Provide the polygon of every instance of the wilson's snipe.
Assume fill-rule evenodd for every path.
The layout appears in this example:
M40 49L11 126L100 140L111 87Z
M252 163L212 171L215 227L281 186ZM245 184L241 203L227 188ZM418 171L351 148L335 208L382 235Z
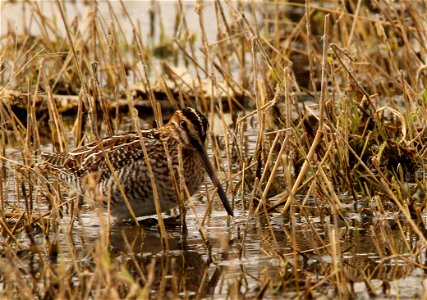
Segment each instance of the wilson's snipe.
M135 132L103 138L101 143L96 142L67 153L42 153L43 165L54 173L58 173L63 181L74 186L80 194L84 193L85 186L83 178L89 174L95 174L97 190L107 199L111 194L111 214L120 219L129 219L131 216L115 179L108 164L107 156L117 176L136 217L151 215L156 213L152 186L139 134ZM224 206L228 214L233 216L232 208L210 162L204 146L209 125L206 117L198 111L189 107L177 111L166 125L160 128L141 132L147 151L157 188L161 209L165 211L177 206L177 194L183 185L180 185L179 174L183 174L184 180L190 194L195 193L204 180L205 169L216 188ZM178 170L182 161L182 173Z

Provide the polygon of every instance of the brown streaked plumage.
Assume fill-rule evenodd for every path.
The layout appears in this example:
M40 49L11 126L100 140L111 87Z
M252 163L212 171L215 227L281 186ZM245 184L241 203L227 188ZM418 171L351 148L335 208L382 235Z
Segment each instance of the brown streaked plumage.
M106 198L111 191L111 214L120 219L129 219L131 215L128 209L106 161L105 154L107 155L118 177L131 206L137 217L151 215L156 213L152 187L139 136L136 132L108 137L101 140L101 146L98 142L92 143L68 153L42 153L43 165L53 173L57 173L62 180L75 187L78 192L83 194L82 179L89 174L97 174L97 190ZM141 131L146 147L157 188L162 212L177 206L177 191L180 187L179 178L179 151L182 155L183 173L184 180L190 194L196 192L204 180L204 172L206 171L217 189L221 200L228 214L233 216L232 208L209 160L205 147L205 142L209 125L205 116L193 108L188 107L177 111L166 125L158 129ZM170 160L174 171L170 170L166 153L169 153Z

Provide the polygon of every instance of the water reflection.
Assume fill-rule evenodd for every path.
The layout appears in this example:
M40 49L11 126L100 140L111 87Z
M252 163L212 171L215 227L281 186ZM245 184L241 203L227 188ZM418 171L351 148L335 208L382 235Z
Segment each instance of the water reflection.
M145 271L154 270L151 289L158 297L163 298L169 291L176 295L183 293L187 296L205 297L209 292L210 289L214 288L218 281L218 275L211 275L209 278L209 269L210 263L203 251L200 248L200 240L196 240L184 241L179 229L168 230L169 237L168 242L169 250L165 250L159 233L156 227L146 228L135 226L120 226L120 228L114 228L111 232L111 240L112 254L123 259L133 256L133 264L129 264L129 271L136 275L137 271L136 265L147 270ZM220 270L220 267L213 266L214 269ZM218 270L214 272L218 274Z
M150 285L151 293L156 297L167 298L178 295L186 297L192 297L201 298L219 291L226 292L228 287L222 287L221 279L224 279L224 269L228 273L233 269L228 267L230 261L233 257L229 253L230 249L227 239L231 231L222 217L222 213L212 214L212 218L207 221L208 241L204 241L198 227L198 223L193 214L188 214L186 221L189 234L183 235L181 226L179 222L179 217L171 217L164 220L167 225L167 247L162 239L155 219L146 218L138 225L124 222L112 224L109 237L109 252L112 258L125 264L125 268L132 276L141 280L141 285ZM102 231L101 224L105 221L97 220L96 212L87 210L81 214L79 223L74 228L73 235L74 247L79 248L79 252L82 258L92 251L91 247L102 239ZM62 245L64 253L70 251L69 245ZM88 237L83 243L81 237L84 231ZM203 214L204 207L200 206L197 214ZM82 242L85 246L82 249Z

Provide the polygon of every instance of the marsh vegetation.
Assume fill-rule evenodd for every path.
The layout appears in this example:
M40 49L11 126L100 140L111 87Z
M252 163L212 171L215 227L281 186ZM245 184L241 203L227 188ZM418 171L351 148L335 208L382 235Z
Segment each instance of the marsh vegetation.
M50 299L133 298L307 298L426 297L426 241L427 75L427 1L326 1L301 2L157 1L144 2L112 1L30 1L1 3L0 106L0 297ZM186 225L189 233L183 234L180 221L176 211L163 214L164 222L150 219L140 223L113 223L103 211L68 192L67 187L36 168L41 151L63 152L115 133L156 127L166 122L173 112L185 105L196 107L208 116L211 126L208 142L209 154L234 208L235 218L227 217L209 180L187 203Z

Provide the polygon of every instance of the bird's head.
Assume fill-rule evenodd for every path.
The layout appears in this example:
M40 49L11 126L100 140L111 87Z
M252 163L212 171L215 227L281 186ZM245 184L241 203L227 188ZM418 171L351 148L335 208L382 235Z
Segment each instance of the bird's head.
M201 159L205 169L218 191L218 193L226 210L229 215L233 216L233 211L225 193L217 176L209 160L209 158L205 148L205 143L209 126L208 120L205 115L193 108L189 107L186 107L181 110L176 111L166 126L171 131L171 135L177 140L178 140L181 146L187 149L191 149L196 151Z

